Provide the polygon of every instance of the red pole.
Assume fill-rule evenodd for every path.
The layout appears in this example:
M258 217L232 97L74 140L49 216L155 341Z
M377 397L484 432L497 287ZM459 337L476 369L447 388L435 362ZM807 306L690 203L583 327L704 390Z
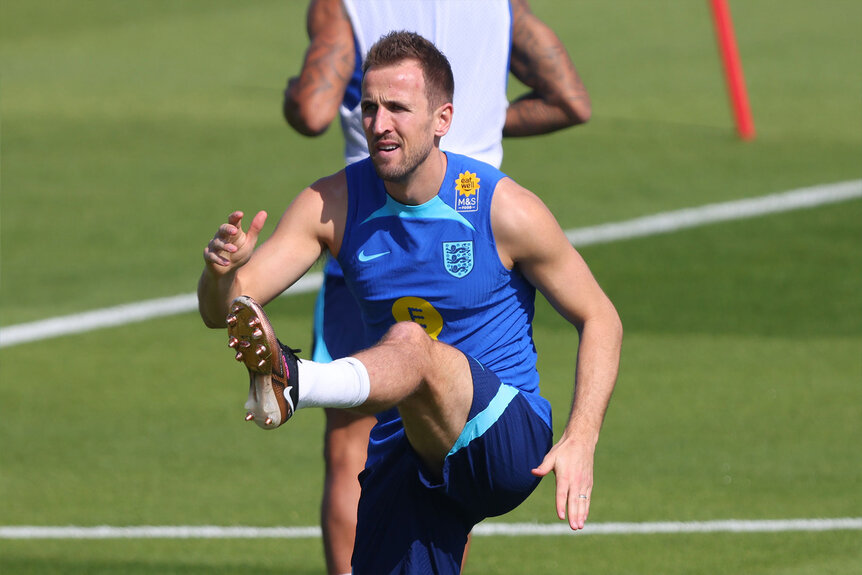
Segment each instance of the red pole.
M755 131L747 94L744 77L736 43L730 11L726 0L710 0L721 55L724 67L728 89L735 118L737 131L742 140L754 139Z

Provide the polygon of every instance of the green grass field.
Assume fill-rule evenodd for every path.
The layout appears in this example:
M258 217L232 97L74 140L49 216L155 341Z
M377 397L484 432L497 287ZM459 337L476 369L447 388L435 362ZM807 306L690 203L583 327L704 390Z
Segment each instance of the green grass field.
M5 0L0 6L0 250L0 328L51 317L194 291L203 248L222 219L233 209L280 214L297 190L342 165L338 128L313 141L287 129L279 113L285 79L298 70L305 47L304 2L202 0L129 2ZM621 314L627 330L621 374L599 446L591 523L862 517L862 199L581 249ZM567 45L594 99L591 124L546 137L507 141L504 170L544 198L567 229L862 177L862 4L849 0L731 1L758 137L746 144L736 139L706 1L532 1ZM0 349L0 526L197 525L316 526L321 482L322 414L304 410L284 429L268 434L242 422L246 375L225 348L225 333L207 330L194 312L171 317ZM467 573L849 574L862 572L862 536L857 530L818 532L476 537ZM0 574L322 573L324 565L319 538L288 540L0 540ZM544 393L553 401L558 429L567 414L576 334L541 300L535 325ZM268 308L281 339L308 350L313 294L278 299ZM496 522L554 523L553 481L548 479L524 505ZM272 485L284 485L285 499L273 499Z

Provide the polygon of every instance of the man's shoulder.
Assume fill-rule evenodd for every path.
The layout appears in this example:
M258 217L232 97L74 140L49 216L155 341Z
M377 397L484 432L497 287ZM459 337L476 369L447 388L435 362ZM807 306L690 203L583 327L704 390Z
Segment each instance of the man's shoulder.
M347 195L347 185L346 168L327 176L321 178L310 185L308 189L320 195L325 202L331 202L344 201Z

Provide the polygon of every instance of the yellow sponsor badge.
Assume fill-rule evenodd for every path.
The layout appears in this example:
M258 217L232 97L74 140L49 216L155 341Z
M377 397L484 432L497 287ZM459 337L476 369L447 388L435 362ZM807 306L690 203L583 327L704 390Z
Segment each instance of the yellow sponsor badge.
M393 316L396 321L411 321L420 325L430 337L436 340L442 330L443 324L443 319L439 312L427 301L423 299L415 297L403 297L393 302L392 311Z
M478 194L480 178L477 177L477 173L466 172L459 174L456 184L457 197L456 198L456 211L461 212L473 212L478 210Z

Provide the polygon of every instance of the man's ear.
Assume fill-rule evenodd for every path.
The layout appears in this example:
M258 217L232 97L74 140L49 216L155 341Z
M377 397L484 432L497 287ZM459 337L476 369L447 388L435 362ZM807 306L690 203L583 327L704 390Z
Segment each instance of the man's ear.
M447 134L451 126L454 110L453 103L449 102L439 107L435 112L435 136L441 137Z

